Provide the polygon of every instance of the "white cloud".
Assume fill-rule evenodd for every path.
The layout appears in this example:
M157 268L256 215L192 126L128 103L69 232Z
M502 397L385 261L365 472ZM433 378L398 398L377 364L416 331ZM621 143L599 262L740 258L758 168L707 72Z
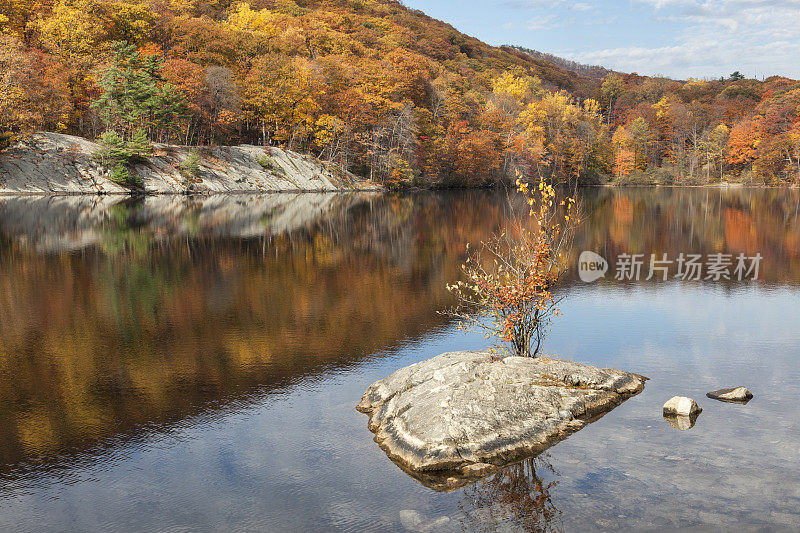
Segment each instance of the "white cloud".
M725 75L735 70L740 70L750 76L778 74L800 77L800 67L796 59L800 54L800 0L635 0L641 4L651 5L655 18L664 21L685 23L684 29L672 39L674 44L655 47L633 46L564 54L571 59L624 71L634 71L644 74L660 73L682 78Z
M553 23L554 17L551 15L542 16L534 17L528 20L525 25L525 28L531 30L538 30L551 29L556 26Z
M692 3L692 0L636 0L637 2L642 3L649 4L653 5L656 9L660 9L669 6L683 4Z

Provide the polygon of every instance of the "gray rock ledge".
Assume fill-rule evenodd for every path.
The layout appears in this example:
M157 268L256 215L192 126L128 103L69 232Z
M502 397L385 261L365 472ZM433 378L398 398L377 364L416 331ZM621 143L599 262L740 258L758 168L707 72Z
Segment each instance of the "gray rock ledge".
M612 369L603 369L558 359L510 357L497 361L487 352L450 352L406 367L370 385L356 409L369 415L369 429L375 433L375 440L391 459L422 483L438 490L448 490L492 473L500 466L536 455L611 410L620 403L644 388L645 377Z
M245 145L222 147L193 147L156 144L146 163L136 165L133 170L143 181L143 189L131 189L109 180L109 170L96 161L93 154L100 148L98 144L83 138L55 133L40 132L0 153L0 196L14 194L186 194L292 192L369 190L378 190L377 185L309 156L282 149ZM191 180L181 174L180 168L184 161L195 152L200 156L198 171ZM269 164L265 169L259 162L266 157Z

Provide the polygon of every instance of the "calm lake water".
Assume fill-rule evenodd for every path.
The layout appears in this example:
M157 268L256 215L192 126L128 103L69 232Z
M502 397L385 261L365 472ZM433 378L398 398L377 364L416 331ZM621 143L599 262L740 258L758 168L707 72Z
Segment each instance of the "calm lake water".
M485 348L483 337L460 332L436 312L451 303L444 284L457 281L467 242L477 243L502 226L509 210L501 193L467 192L401 196L316 194L201 198L163 197L121 201L113 198L0 198L0 531L324 531L663 530L692 527L716 530L796 530L800 527L800 224L798 191L662 189L583 190L586 218L576 238L563 317L555 322L544 352L565 358L633 371L651 377L644 392L535 459L453 493L436 493L406 475L374 444L365 416L354 409L367 385L403 366L449 350ZM577 253L594 250L614 265L622 254L762 254L758 281L616 281L612 273L591 284L577 280ZM693 397L705 409L689 431L674 430L661 416L661 405L674 394ZM707 390L746 384L756 397L745 406L707 400Z

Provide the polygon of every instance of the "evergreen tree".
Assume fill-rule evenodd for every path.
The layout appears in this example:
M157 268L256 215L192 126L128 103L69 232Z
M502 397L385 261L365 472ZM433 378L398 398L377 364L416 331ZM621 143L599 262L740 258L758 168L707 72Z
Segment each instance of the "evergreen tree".
M167 83L162 73L163 57L154 54L142 57L135 46L119 40L111 45L115 55L112 64L101 71L99 84L103 91L93 106L98 109L107 129L117 132L123 139L127 139L138 129L144 130L151 141L157 134L171 129L175 121L186 114L186 98L172 85Z
M134 46L125 42L115 42L112 46L114 57L112 64L101 71L100 83L103 93L92 105L98 109L107 131L100 138L101 149L97 153L98 158L111 168L111 179L118 182L139 185L138 179L130 174L131 165L144 161L151 150L150 141L159 133L171 134L177 121L186 111L186 98L166 81L161 71L164 58L157 55L141 56Z

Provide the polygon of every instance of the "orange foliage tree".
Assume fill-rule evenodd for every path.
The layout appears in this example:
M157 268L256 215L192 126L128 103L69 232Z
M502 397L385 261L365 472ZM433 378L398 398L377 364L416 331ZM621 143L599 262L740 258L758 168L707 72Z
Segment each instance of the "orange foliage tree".
M625 149L621 149L618 153L615 159L615 167L614 167L618 177L629 175L635 168L635 152Z
M757 156L757 148L760 142L760 136L757 122L753 120L748 120L738 124L731 130L728 143L728 162L735 165L742 165L753 162Z
M0 147L8 143L16 136L28 133L39 127L57 131L63 131L70 119L71 108L68 91L68 73L59 59L26 49L17 38L0 35Z
M482 243L477 252L468 258L462 268L466 281L459 281L447 287L458 299L457 306L442 313L459 320L459 328L471 331L483 330L486 338L495 340L492 351L526 357L536 357L553 318L560 315L557 305L560 299L554 296L553 291L565 270L567 250L572 240L578 219L574 200L569 197L557 203L555 189L547 182L541 179L533 190L518 178L517 189L524 197L536 227L530 230L521 220L512 220L510 229Z

